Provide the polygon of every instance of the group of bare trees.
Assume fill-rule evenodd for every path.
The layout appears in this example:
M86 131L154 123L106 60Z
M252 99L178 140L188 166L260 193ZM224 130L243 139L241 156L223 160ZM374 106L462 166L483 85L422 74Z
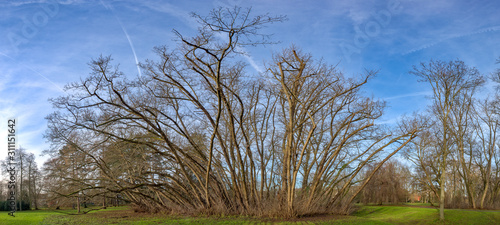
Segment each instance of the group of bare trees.
M467 66L464 62L458 60L449 62L439 61L431 61L415 67L411 73L417 76L432 87L432 103L425 117L428 122L425 130L407 146L406 157L415 164L421 191L427 191L433 193L435 199L439 201L441 219L444 219L444 207L495 208L499 207L497 200L499 196L500 180L500 144L497 139L500 119L498 96L491 96L479 98L478 93L485 95L489 93L480 92L487 78L475 68Z
M35 154L27 152L27 150L23 148L18 148L15 157L12 161L9 157L1 161L3 170L1 171L6 175L10 173L6 170L11 166L6 164L11 161L15 162L16 180L15 190L17 202L18 203L17 208L21 211L29 208L34 209L38 209L41 202L44 185L42 171L39 169L35 160ZM6 200L9 193L8 185L3 183L0 189L0 195Z
M393 127L378 125L375 121L383 115L385 103L363 95L362 88L376 73L372 72L357 76L346 76L336 68L312 57L293 46L275 54L267 64L263 74L249 75L247 65L239 60L245 55L244 47L271 43L260 29L271 23L283 21L285 17L258 16L250 18L250 10L216 8L206 17L194 15L200 24L199 34L188 39L177 32L179 45L171 50L165 47L154 48L160 59L140 64L144 75L130 80L112 63L110 57L99 57L90 63L91 73L87 78L67 86L68 95L51 100L57 111L47 117L49 126L46 136L52 143L51 160L46 163L48 178L61 185L51 190L58 195L72 197L80 206L82 199L100 198L104 205L118 194L138 207L150 211L201 212L210 214L231 213L254 215L276 215L291 216L338 211L347 211L352 203L387 160L416 138L422 123L421 118L406 118ZM369 165L373 168L365 177L365 169Z

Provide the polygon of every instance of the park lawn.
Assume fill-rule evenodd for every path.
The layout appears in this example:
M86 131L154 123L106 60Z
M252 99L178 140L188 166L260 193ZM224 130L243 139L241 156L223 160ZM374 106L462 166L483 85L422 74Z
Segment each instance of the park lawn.
M14 217L10 216L7 211L2 211L0 214L0 218L1 224L10 225L34 224L38 224L46 217L50 215L53 215L53 212L48 211L44 210L30 210L28 211L16 212Z
M91 211L86 214L76 214L76 210L35 210L16 212L16 217L7 216L7 212L0 214L0 224L12 225L19 224L48 224L46 225L67 224L97 225L104 224L134 224L138 225L155 224L284 224L366 224L434 224L438 225L445 224L500 224L500 211L470 210L449 209L445 211L446 223L441 223L438 218L438 210L434 208L430 208L410 206L361 206L357 212L349 216L345 216L325 215L320 217L308 218L302 218L290 221L286 221L277 219L265 219L245 217L233 217L229 216L221 217L199 217L173 216L158 214L134 213L129 207L110 207L104 210Z
M5 225L35 225L42 224L42 222L45 218L55 216L64 216L68 217L72 215L76 215L78 210L68 209L58 210L44 209L36 210L16 211L13 217L8 215L9 212L5 211L0 212L0 224ZM120 210L124 210L129 207L112 207L107 211ZM83 211L88 211L92 208L82 208ZM95 213L99 211L90 211L89 214Z
M448 209L445 210L445 222L443 223L439 221L439 212L437 208L424 208L416 207L394 206L364 206L353 215L353 216L371 220L388 224L479 224L500 224L500 211L472 210Z
M436 205L439 203L434 203L436 204L432 205L429 203L404 203L404 205L411 206L420 206L433 207L431 206L437 207Z
M25 225L40 224L46 217L56 215L68 215L76 212L76 210L29 210L25 211L18 211L14 213L15 217L10 216L7 211L0 212L0 224L5 225Z

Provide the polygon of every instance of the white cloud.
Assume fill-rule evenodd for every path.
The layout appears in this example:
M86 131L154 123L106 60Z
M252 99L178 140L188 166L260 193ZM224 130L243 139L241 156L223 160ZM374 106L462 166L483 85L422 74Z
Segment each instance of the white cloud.
M190 11L185 10L172 4L164 2L154 1L143 1L139 3L151 10L159 12L166 13L179 19L184 22L184 25L188 25L190 27L194 29L197 28L197 24L196 20L192 17L190 15Z
M80 4L87 3L91 3L94 1L84 0L18 0L14 1L8 1L7 5L5 6L17 7L26 5L37 4L56 3L64 5Z

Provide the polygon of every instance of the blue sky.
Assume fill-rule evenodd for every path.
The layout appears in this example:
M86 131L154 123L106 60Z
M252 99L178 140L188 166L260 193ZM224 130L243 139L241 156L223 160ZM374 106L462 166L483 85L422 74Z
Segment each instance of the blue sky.
M367 95L386 100L389 106L381 123L394 123L401 115L424 110L428 102L425 97L430 91L426 84L417 82L415 77L408 74L412 66L431 59L448 60L460 59L487 75L500 66L494 62L500 57L500 1L418 0L382 0L378 1L348 0L316 1L294 0L289 1L279 0L202 0L172 1L150 0L137 1L127 0L96 1L70 0L0 0L0 128L0 134L1 158L6 156L7 118L18 118L18 145L36 154L40 167L45 158L37 155L50 146L42 137L47 125L44 117L53 111L47 99L64 95L63 87L66 83L78 81L89 73L87 62L101 54L112 56L129 77L140 75L135 63L155 58L152 48L160 45L175 46L173 28L185 35L192 35L196 30L196 23L188 14L193 11L203 15L214 7L237 5L244 7L252 7L254 14L285 15L289 18L286 22L269 26L266 31L274 34L273 39L282 41L278 45L246 49L250 56L246 59L252 74L262 70L265 60L269 60L272 53L294 44L318 58L322 58L330 64L336 64L345 74L360 74L366 69L380 70L378 75L365 89ZM483 95L494 86L489 82Z

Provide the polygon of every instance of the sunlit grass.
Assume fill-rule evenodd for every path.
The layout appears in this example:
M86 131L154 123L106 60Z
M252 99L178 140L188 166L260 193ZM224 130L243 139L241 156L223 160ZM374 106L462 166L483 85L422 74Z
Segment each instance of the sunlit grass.
M429 203L404 203L404 205L413 206L433 206ZM436 204L433 205L436 206Z
M44 219L49 216L58 214L65 215L72 213L70 209L70 211L64 210L59 210L59 212L54 211L50 210L29 210L25 211L19 211L15 213L15 217L8 215L8 212L4 211L0 212L0 224L5 225L12 225L16 224L25 225L38 224L44 220L42 219Z
M66 217L72 219L71 215L77 215L77 209L63 209L59 210L51 209L40 209L42 210L37 210L15 211L15 217L10 216L7 211L0 212L0 225L15 225L19 224L22 225L41 224L44 219L48 217L62 217L60 218ZM105 210L111 211L116 210L124 210L129 207L111 207ZM81 211L86 212L92 209L92 208L82 208ZM90 214L98 212L98 211L95 210L88 212ZM93 208L97 209L97 207Z
M413 207L391 206L366 206L353 215L355 216L375 221L386 222L391 224L500 224L500 211L463 210L455 209L445 209L445 222L443 223L439 220L439 212L437 208L419 208Z

